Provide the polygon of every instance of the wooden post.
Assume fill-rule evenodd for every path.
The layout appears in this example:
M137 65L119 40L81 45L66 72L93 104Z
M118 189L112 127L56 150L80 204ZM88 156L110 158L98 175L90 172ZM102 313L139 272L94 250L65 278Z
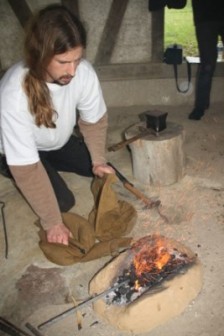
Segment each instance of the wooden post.
M129 145L132 154L133 174L136 179L142 183L158 186L161 185L170 185L180 180L184 174L184 170L185 158L183 149L184 135L183 127L174 123L168 122L166 129L156 134L153 130L145 137L137 140ZM126 139L128 139L139 133L141 129L146 126L142 123L139 123L132 126L126 130L125 135Z

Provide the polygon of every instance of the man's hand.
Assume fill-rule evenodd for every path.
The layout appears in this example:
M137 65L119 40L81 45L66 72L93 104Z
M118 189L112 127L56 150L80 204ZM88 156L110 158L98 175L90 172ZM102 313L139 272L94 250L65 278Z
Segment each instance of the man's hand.
M62 243L60 244L68 245L69 236L70 237L72 237L72 233L66 228L64 224L59 224L55 225L47 230L47 239L49 243Z
M95 175L100 177L104 177L103 176L105 173L110 174L114 174L115 172L113 168L106 164L97 164L99 165L94 165L92 170L94 174Z

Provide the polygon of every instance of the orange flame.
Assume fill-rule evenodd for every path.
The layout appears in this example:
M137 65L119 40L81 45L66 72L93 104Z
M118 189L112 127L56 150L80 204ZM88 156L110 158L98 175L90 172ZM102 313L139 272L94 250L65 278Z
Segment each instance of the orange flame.
M135 280L134 288L137 290L142 286L140 285L138 280Z
M171 257L166 247L162 246L163 245L163 241L158 239L155 245L151 247L146 245L143 246L140 250L135 256L133 262L135 268L136 276L140 276L145 273L150 272L158 273L169 261Z
M161 270L164 266L165 265L167 264L170 259L170 254L166 252L163 253L165 254L161 254L160 258L155 263L158 269Z

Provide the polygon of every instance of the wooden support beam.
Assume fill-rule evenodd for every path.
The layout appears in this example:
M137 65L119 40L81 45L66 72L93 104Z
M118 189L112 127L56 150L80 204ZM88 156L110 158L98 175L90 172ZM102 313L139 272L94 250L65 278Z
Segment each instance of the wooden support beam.
M80 16L79 9L79 1L77 0L61 0L61 4L63 5L71 11L74 15L78 17Z
M8 0L9 3L11 7L14 12L14 13L22 26L24 28L28 20L32 15L32 13L26 1L27 0L18 0L20 1L12 0Z
M164 46L164 9L162 9L157 11L153 12L151 17L152 19L151 32L152 30L151 37L151 44L152 48L151 53L151 62L162 62L163 60Z
M106 22L99 45L94 64L109 64L112 54L122 22L128 3L129 0L113 0L111 6L108 17L106 21Z

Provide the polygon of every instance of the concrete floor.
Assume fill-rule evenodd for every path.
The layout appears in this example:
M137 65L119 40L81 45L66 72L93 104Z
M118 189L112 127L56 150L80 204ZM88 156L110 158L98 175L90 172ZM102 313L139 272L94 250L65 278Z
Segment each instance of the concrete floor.
M116 188L119 197L135 205L138 215L137 223L131 235L136 238L157 232L184 243L197 253L203 265L203 288L200 294L186 309L184 313L144 335L157 336L165 335L170 336L224 336L224 274L223 270L224 260L224 151L224 120L223 105L214 103L201 121L191 121L186 119L191 107L183 106L155 107L168 113L167 120L183 125L186 132L184 148L186 159L185 175L181 181L172 185L160 188L141 184L135 180L132 174L131 156L128 149L124 148L117 152L108 152L108 159L137 187L148 196L159 198L162 203L162 211L169 218L169 223L164 223L155 210L145 210L140 202L118 182ZM36 217L9 179L0 176L0 201L5 202L4 212L8 234L9 246L8 260L4 258L4 241L2 219L0 219L0 257L1 264L0 287L0 315L26 330L25 323L29 322L36 326L48 319L72 306L72 296L81 301L88 297L88 284L95 273L109 261L110 256L86 263L81 263L66 267L55 265L47 260L38 246L38 230L34 224ZM73 314L44 330L43 334L48 336L97 335L108 335L112 336L131 335L131 333L117 330L100 319L89 305L82 309L83 320L82 329L78 330L76 320ZM109 108L110 126L108 136L108 145L119 142L125 128L139 121L138 114L146 110L155 108L147 106ZM73 211L86 218L93 205L93 199L90 190L91 180L70 174L63 174L76 196L77 203Z

